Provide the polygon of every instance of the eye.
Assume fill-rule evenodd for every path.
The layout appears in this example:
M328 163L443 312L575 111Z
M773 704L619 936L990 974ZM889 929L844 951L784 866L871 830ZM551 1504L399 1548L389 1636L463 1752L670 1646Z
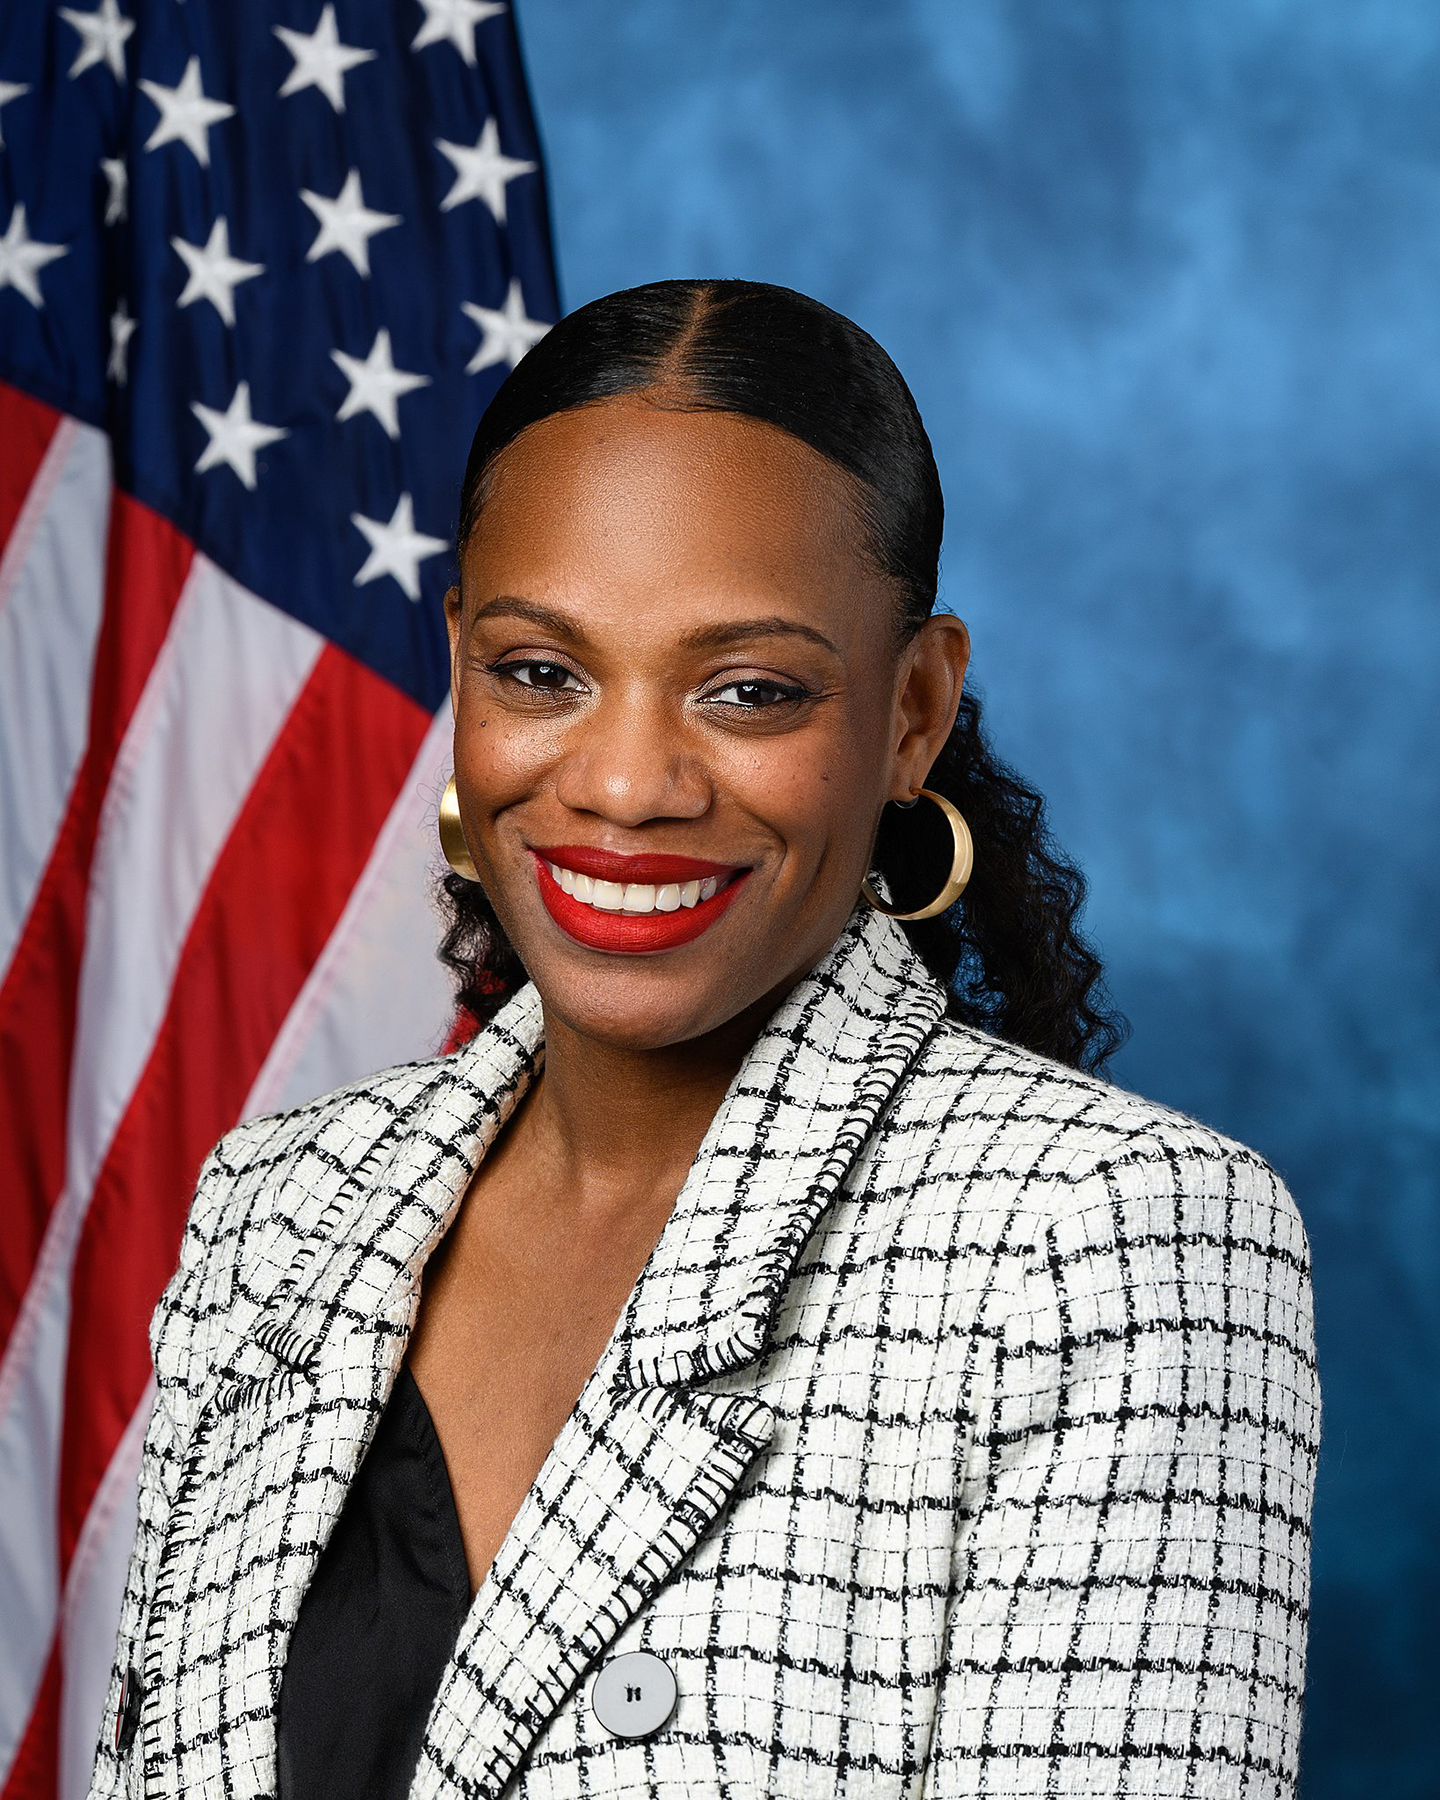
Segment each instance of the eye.
M558 663L533 660L519 660L509 663L487 664L489 671L498 677L507 678L516 685L541 693L553 693L565 690L528 680L522 680L515 672L522 669L549 671L562 677L573 676L573 672Z
M758 705L748 702L720 702L728 706L738 705L743 710L754 712L772 710L786 704L793 704L808 697L808 690L804 688L756 678L730 682L714 693L719 693L734 690L767 691L780 698Z

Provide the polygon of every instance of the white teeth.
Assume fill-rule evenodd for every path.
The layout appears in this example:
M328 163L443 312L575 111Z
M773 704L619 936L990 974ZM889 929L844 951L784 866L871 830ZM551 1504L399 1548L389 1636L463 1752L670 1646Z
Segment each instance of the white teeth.
M635 883L625 884L593 878L547 862L551 874L566 893L583 903L605 912L636 914L672 912L681 908L693 908L702 900L711 898L722 885L722 878L712 877L680 884L668 883L660 885ZM724 877L726 884L735 877Z

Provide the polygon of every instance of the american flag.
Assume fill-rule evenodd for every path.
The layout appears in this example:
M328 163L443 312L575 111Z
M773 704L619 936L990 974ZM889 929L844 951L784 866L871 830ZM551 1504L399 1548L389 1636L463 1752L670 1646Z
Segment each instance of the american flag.
M498 382L558 315L543 177L511 13L486 0L0 0L0 1348L0 1796L83 1796L90 1774L133 1525L132 1488L151 1397L147 1322L171 1269L202 1156L231 1124L440 1046L450 1012L427 889L450 734L442 594L453 570L448 540L470 433Z

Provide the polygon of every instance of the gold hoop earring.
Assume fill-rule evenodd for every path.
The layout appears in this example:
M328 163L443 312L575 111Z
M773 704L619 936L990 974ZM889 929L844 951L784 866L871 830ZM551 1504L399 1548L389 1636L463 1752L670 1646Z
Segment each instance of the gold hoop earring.
M920 795L934 801L946 815L954 841L953 858L947 881L939 895L928 905L916 911L902 912L883 905L871 889L868 877L862 882L862 893L871 906L886 916L901 920L923 920L945 911L962 893L972 874L974 857L973 840L964 817L948 798L924 787L910 801L896 803L908 809Z
M438 829L443 854L451 869L468 881L479 882L479 876L465 840L461 823L455 778L452 774L443 790L438 811Z

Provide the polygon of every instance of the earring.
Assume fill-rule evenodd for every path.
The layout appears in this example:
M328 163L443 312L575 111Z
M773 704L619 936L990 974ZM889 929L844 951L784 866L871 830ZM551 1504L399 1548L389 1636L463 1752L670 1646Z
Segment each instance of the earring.
M862 883L862 894L875 909L886 916L902 920L922 920L942 913L960 896L972 875L974 855L972 835L963 816L950 800L940 793L922 787L909 801L897 801L897 805L909 809L921 795L934 801L946 815L954 841L954 853L946 884L935 900L917 911L901 912L883 905L870 887L868 876Z
M479 876L465 840L461 823L455 778L452 774L443 790L438 811L438 830L443 854L451 869L468 881L479 882Z

